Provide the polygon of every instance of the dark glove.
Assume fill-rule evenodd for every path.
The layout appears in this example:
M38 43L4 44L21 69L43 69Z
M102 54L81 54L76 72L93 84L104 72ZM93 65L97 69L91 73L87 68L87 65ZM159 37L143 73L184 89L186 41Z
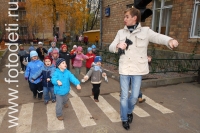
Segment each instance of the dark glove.
M25 80L28 80L28 77L25 77Z
M126 51L128 48L130 44L131 46L133 42L130 40L126 38L125 43L127 44ZM120 47L118 50L118 54L119 56L123 54L125 54L125 50L122 50Z
M126 51L128 48L130 44L131 46L133 42L130 40L126 38L125 43L127 44Z
M126 53L125 52L125 51L120 48L118 50L118 54L119 56Z

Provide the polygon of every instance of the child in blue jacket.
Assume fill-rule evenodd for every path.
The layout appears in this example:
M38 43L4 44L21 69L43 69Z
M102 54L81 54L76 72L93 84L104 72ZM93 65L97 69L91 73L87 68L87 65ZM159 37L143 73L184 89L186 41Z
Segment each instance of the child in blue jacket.
M48 56L47 55L44 59L44 63L45 65L36 73L32 76L32 79L33 81L38 78L41 74L42 76L43 87L44 103L45 105L49 103L48 102L50 99L50 97L53 103L57 100L56 99L54 92L54 88L52 83L50 79L51 79L51 76L55 70L55 66L52 63L52 59ZM51 97L49 96L51 95ZM50 92L50 95L49 94Z
M38 94L38 99L41 100L42 98L43 93L42 89L43 90L42 84L41 80L42 82L42 76L40 76L36 79L33 81L31 78L40 68L44 66L43 62L39 60L38 59L38 55L36 51L31 51L30 54L31 61L27 64L26 70L24 75L26 80L30 81L29 82L29 85L30 89L33 93L33 98L35 99L37 96Z
M52 76L51 80L54 86L54 92L56 96L56 115L59 121L64 119L62 115L62 113L63 103L66 108L68 107L67 102L68 98L67 96L70 90L70 82L72 82L76 87L79 91L81 88L80 83L78 79L68 70L67 71L67 66L64 58L58 58L56 62L56 67L57 67L55 71Z

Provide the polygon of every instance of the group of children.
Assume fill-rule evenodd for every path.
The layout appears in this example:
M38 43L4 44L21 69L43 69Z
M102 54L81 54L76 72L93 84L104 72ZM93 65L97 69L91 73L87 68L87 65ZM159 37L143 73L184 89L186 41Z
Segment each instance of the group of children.
M25 51L22 45L20 45L20 49L18 55L20 56L20 60L22 68L22 71L26 71L24 75L26 80L28 80L29 86L33 94L33 98L42 99L42 95L44 95L44 103L47 104L51 99L52 103L56 102L56 115L59 120L63 120L62 109L63 105L68 108L67 102L68 98L67 96L70 90L70 82L74 84L77 89L81 89L80 82L78 79L82 65L83 60L86 60L86 76L83 77L86 82L91 76L91 82L93 86L92 93L94 96L94 101L99 102L98 98L100 91L101 78L106 76L101 67L102 58L100 56L96 56L90 47L87 48L88 53L84 56L82 47L74 45L72 50L68 53L67 45L63 44L59 50L56 46L56 42L52 42L51 48L47 51L43 46L42 42L38 42L38 48L35 50L33 46L30 47L28 52ZM72 65L75 69L75 77L70 71L70 59L72 59ZM30 58L25 61L24 58L27 53ZM95 45L91 47L94 48Z

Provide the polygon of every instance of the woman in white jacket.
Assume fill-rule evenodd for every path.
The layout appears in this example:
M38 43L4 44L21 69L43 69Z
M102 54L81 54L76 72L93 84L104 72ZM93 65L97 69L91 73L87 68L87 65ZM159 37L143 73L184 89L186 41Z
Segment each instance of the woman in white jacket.
M170 48L170 49L178 46L178 42L172 38L155 32L148 27L141 27L140 22L141 15L139 10L135 8L129 8L131 9L127 9L124 13L125 15L124 19L125 25L123 29L119 30L114 40L109 47L109 51L115 53L117 53L119 49L124 50L124 54L121 54L119 60L120 87L121 88L120 111L121 118L122 122L122 126L127 130L130 128L129 125L132 122L133 116L132 112L134 108L134 106L137 101L141 84L142 76L143 75L145 75L149 73L148 61L147 56L147 49L149 42L165 45ZM125 42L126 38L130 40L132 44L128 46ZM131 92L130 97L128 94L130 82L131 80Z

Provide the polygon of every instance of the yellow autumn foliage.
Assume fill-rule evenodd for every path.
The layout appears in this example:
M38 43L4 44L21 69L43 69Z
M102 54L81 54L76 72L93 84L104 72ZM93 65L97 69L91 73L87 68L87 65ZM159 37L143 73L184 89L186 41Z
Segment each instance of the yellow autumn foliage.
M88 12L87 5L86 7L87 1L85 0L27 0L26 3L26 10L27 12L26 17L29 25L35 27L36 25L38 29L43 29L44 27L44 22L46 26L47 25L53 25L54 29L56 26L57 21L63 21L65 22L68 29L68 30L72 30L76 33L81 30L84 24L85 24L89 17ZM57 14L59 14L59 19L57 19Z

